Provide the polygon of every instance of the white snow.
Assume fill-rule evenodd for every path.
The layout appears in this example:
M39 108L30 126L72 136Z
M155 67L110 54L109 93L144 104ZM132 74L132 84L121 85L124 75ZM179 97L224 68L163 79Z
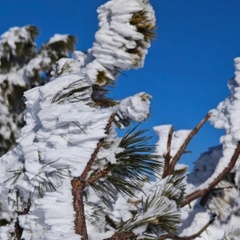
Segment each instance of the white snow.
M99 27L93 47L87 53L75 52L72 59L63 58L57 62L52 72L52 80L43 86L25 92L26 106L25 118L26 124L22 130L15 149L1 158L0 184L1 200L2 205L10 202L12 207L7 208L8 216L12 215L16 218L15 210L22 211L30 199L31 205L29 214L19 217L20 225L24 228L23 237L27 239L47 239L51 240L66 239L79 239L79 235L75 234L74 223L75 213L73 207L73 201L71 179L81 175L101 139L108 137L109 142L113 141L113 145L100 151L97 157L105 159L105 163L109 162L116 163L115 154L123 151L118 146L120 139L116 138L116 133L113 125L110 130L109 136L106 135L106 127L113 113L118 113L135 121L143 121L149 116L150 95L142 92L121 101L118 106L109 108L91 107L95 104L92 99L92 84L105 85L108 79L115 80L121 71L142 66L150 43L145 41L143 35L129 22L134 13L143 10L148 11L149 23L155 24L154 12L150 6L137 0L128 1L124 0L114 0L106 3L98 9L99 17ZM94 229L89 235L91 239L96 239L96 233L101 239L113 236L114 230L110 227L106 230L107 224L105 220L94 226L90 222L95 209L92 205L101 207L105 213L110 214L114 211L114 217L119 221L131 219L129 209L133 207L123 196L116 196L112 201L113 211L106 207L96 193L88 189L93 196L88 196L89 201L85 197L87 218L89 230ZM33 76L34 69L40 69L51 62L43 48L42 56L38 56L30 61L28 65L22 70L23 81ZM28 34L24 29L14 28L1 37L1 42L6 42L15 50L15 43L18 37L29 38ZM52 37L47 44L51 44L57 41L66 41L68 36L56 34ZM14 224L14 222L5 228L0 228L0 234L6 239ZM137 47L137 41L142 41L141 48L137 49L141 54L132 54L130 50ZM101 82L97 78L99 73L105 73L106 80ZM97 165L91 169L97 169Z
M143 92L136 94L133 96L123 99L117 107L116 106L117 112L120 112L121 116L125 118L129 118L133 120L133 121L137 121L140 122L146 119L149 115L150 100L151 96L150 95Z
M29 41L31 37L29 33L26 29L25 27L21 28L17 27L13 27L8 30L8 31L1 35L0 42L0 55L5 55L3 47L5 43L6 44L10 47L12 52L11 53L15 55L16 53L16 43L25 41L25 42Z
M48 44L51 44L55 42L61 41L65 41L66 42L69 36L70 35L62 34L55 34L54 36L49 39Z

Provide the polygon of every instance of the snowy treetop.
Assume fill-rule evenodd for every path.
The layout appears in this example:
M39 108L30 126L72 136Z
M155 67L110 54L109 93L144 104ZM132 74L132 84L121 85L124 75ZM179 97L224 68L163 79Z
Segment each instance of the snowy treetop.
M8 31L1 35L0 42L0 56L3 55L5 55L4 46L8 46L11 48L11 52L14 56L16 54L16 50L17 46L16 45L17 43L26 42L31 42L33 38L33 37L30 31L28 31L28 28L30 28L30 25L29 27L25 27L21 28L17 27L10 28Z

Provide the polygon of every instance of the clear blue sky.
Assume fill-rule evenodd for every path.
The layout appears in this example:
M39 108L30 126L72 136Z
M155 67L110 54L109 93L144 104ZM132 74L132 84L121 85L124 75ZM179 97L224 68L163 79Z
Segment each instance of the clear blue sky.
M126 72L119 79L114 95L119 99L141 91L148 92L153 96L151 110L152 114L149 120L143 124L143 128L151 128L156 125L165 124L173 124L176 130L192 128L204 117L209 110L217 106L218 102L225 99L228 95L227 82L234 74L233 58L240 56L240 20L239 16L240 0L150 0L156 12L157 24L157 37L154 41L148 55L143 69ZM41 32L36 42L43 43L55 33L70 34L77 36L77 50L86 50L91 47L98 24L96 10L98 6L106 2L105 0L28 0L0 0L0 34L14 26L23 26L29 24L36 25ZM207 125L203 129L199 135L192 143L188 149L193 151L184 161L193 162L201 152L210 147L218 144L220 132ZM154 136L155 142L158 137Z

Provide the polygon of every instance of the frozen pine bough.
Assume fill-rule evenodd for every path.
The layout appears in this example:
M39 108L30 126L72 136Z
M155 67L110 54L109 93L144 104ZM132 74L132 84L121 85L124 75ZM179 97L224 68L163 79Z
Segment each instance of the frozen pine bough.
M116 80L121 71L142 66L151 40L154 34L155 22L154 12L148 2L140 0L124 1L115 0L108 2L99 8L99 30L96 34L96 40L93 46L87 53L75 52L72 59L64 58L58 61L52 72L52 80L43 86L34 88L25 93L26 101L25 125L22 129L15 148L1 158L0 188L1 194L1 218L5 223L0 229L0 235L2 239L105 239L113 237L126 237L141 236L145 233L151 235L164 231L159 226L174 232L179 222L179 217L174 217L177 212L176 203L167 197L157 198L162 191L167 191L172 182L164 180L156 195L155 186L147 187L152 171L160 172L161 164L157 161L152 146L148 146L144 131L135 129L131 130L122 138L118 138L116 134L116 126L122 128L129 125L131 121L144 121L149 115L150 96L143 92L121 101L114 101L106 98L107 86ZM170 216L176 219L174 225L161 220ZM32 63L38 63L36 58ZM141 192L142 187L147 190Z
M192 130L181 130L175 131L172 125L166 125L158 126L154 128L156 132L160 137L156 147L157 152L163 165L163 170L161 175L164 179L179 171L184 170L184 165L178 164L180 157L186 152L188 144L204 124L209 120L215 128L221 128L225 130L225 135L221 137L220 141L221 145L211 148L200 156L196 163L192 173L188 175L185 182L183 182L185 188L184 195L181 199L178 209L181 211L181 223L175 234L166 234L161 236L160 239L199 239L216 240L239 239L240 235L239 222L240 201L239 200L240 195L239 188L239 162L240 146L239 137L240 117L239 105L240 94L239 90L240 82L239 78L240 66L240 61L237 57L235 60L235 77L229 81L230 96L224 101L219 104L216 109L210 111L200 123Z
M0 239L48 240L71 239L113 240L122 239L195 239L202 237L209 239L227 239L238 236L239 230L233 229L227 233L216 231L211 236L206 234L206 229L217 228L213 223L212 209L207 210L199 204L199 199L205 196L229 174L234 173L235 181L239 181L237 160L240 151L237 128L238 122L238 60L236 60L236 76L230 85L231 93L230 97L220 104L217 109L212 111L192 130L176 130L170 125L159 126L154 129L160 137L156 147L149 145L145 130L140 130L136 126L127 131L123 137L118 137L116 128L124 128L134 122L143 122L149 115L150 95L142 92L118 101L107 98L108 87L112 85L122 71L142 67L151 41L154 36L155 22L154 12L147 0L112 0L98 8L99 26L93 47L86 52L75 51L72 58L61 58L55 65L51 73L51 81L43 86L39 86L25 92L26 104L25 120L26 124L22 129L15 148L0 158ZM177 163L186 150L188 144L205 122L210 119L216 127L226 128L226 134L222 139L222 147L210 151L216 151L215 163L203 179L191 178L186 179L187 166ZM41 65L37 56L24 70L26 74L31 74L34 68ZM49 42L50 46L60 39L66 41L66 36L55 35ZM14 41L3 38L14 48ZM66 49L62 49L63 55Z

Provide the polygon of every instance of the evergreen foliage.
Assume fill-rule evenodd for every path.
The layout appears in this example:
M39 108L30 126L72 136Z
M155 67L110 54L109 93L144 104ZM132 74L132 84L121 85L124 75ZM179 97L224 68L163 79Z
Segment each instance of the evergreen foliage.
M25 107L23 95L25 91L35 86L42 85L49 81L51 76L50 73L55 62L62 57L68 57L70 52L74 51L75 37L68 35L56 35L52 38L38 50L35 40L38 34L38 30L35 26L31 26L20 27L22 28L16 27L10 29L1 36L0 41L0 106L1 110L0 123L0 157L15 145L16 140L19 136L20 129L24 126L23 113Z
M139 93L121 100L108 99L108 92L115 84L117 78L122 71L142 67L150 44L155 35L155 18L153 9L147 0L112 0L99 7L99 27L93 47L86 52L75 51L72 58L67 58L69 53L74 50L74 37L67 35L55 35L37 51L34 41L38 33L36 27L13 28L1 36L0 45L0 102L2 109L0 135L2 153L10 149L18 136L17 146L0 157L0 239L50 240L61 239L82 240L173 239L200 239L204 237L210 239L239 239L239 229L227 227L225 233L221 232L221 236L211 238L207 230L214 230L223 223L220 214L239 202L232 196L238 196L237 187L240 183L239 170L240 140L235 130L240 124L235 112L240 92L240 79L237 75L230 84L231 95L214 110L210 111L200 123L192 130L175 130L170 124L154 127L160 138L156 145L150 145L146 130L140 130L141 123L149 117L150 95L144 92ZM222 146L211 150L197 163L192 175L187 176L187 166L178 163L192 138L209 119L215 127L225 128L226 134L222 139ZM202 177L202 169L207 169L204 160L212 160L212 152L216 153L213 158L215 162L209 161L215 167ZM124 131L123 137L118 137L118 132L134 122L140 123ZM22 100L23 92L26 99L25 126L22 119L24 107ZM229 223L232 216L238 212L238 205L233 214L226 214L225 222ZM236 58L236 75L240 70L240 60ZM225 193L230 189L231 197L227 198ZM18 138L19 127L22 128ZM226 204L223 210L222 203ZM199 182L197 177L202 178Z

